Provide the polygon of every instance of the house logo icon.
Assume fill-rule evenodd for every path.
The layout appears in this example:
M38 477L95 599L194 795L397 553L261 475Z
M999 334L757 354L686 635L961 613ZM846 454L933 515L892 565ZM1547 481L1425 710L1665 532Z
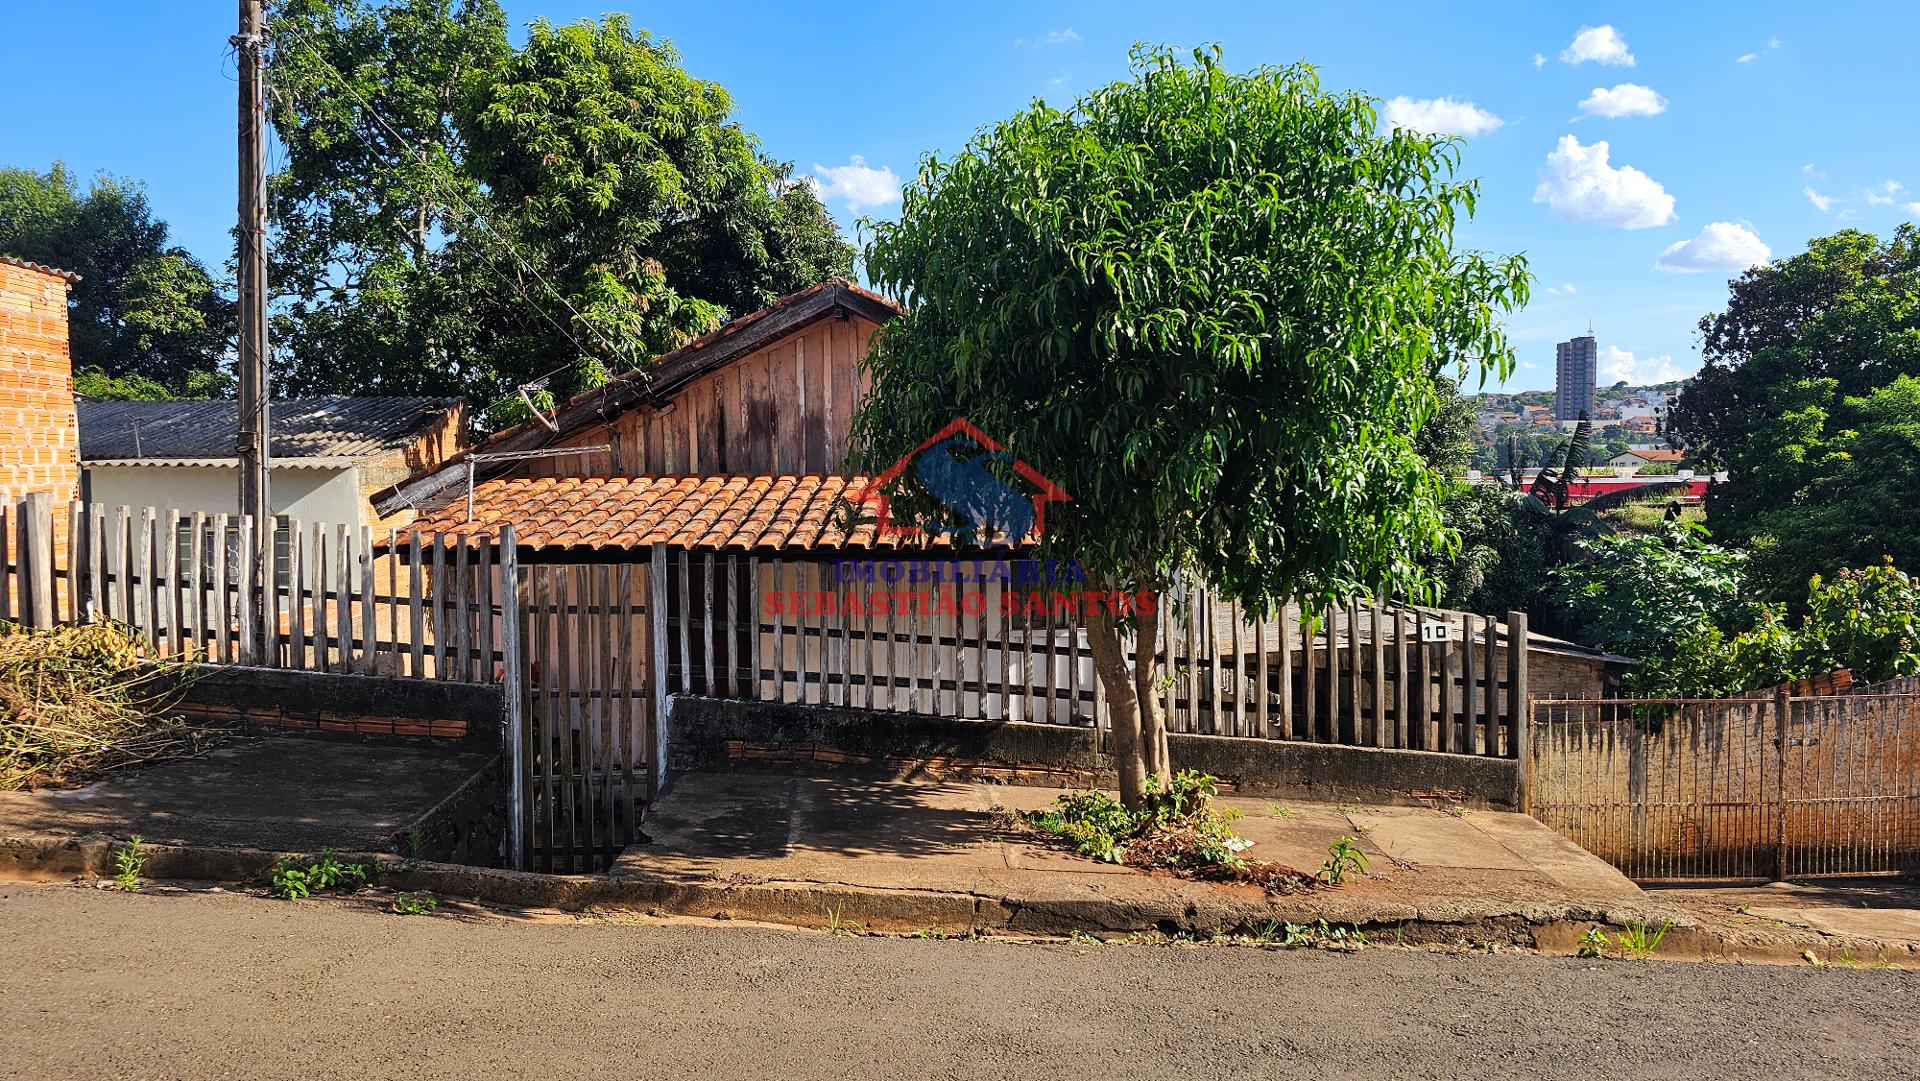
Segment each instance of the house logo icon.
M943 534L962 544L985 546L1013 546L1043 534L1046 503L1070 501L1070 495L1030 465L1013 456L964 418L954 419L867 484L845 494L849 503L874 506L881 535ZM948 522L894 522L886 490L911 469L922 490L950 511ZM1002 478L1006 470L1025 482L1032 491L1023 492Z

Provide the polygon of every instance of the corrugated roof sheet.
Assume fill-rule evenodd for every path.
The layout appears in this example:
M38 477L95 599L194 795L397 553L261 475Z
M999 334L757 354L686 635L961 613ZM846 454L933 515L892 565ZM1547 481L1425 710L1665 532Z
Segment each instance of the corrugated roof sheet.
M65 280L69 285L76 284L83 279L79 274L10 255L0 254L0 263L39 272Z
M365 458L403 447L460 403L458 398L330 396L273 401L270 405L271 457L285 459L313 457ZM78 404L80 456L83 461L139 459L191 459L231 457L235 450L237 403L230 401L187 401L145 402L101 401Z
M658 542L689 549L778 551L791 550L949 547L945 537L927 541L917 535L880 534L872 515L846 502L843 494L866 483L862 476L762 476L746 477L631 477L502 478L475 485L473 521L467 522L464 493L410 527L466 536L494 536L502 525L513 524L521 548L593 550L643 548Z

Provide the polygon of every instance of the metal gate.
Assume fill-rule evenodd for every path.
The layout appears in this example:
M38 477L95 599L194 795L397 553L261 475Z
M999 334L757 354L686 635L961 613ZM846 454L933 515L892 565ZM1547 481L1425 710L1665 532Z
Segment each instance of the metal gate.
M603 871L639 834L639 819L654 790L660 759L649 616L653 596L646 564L534 564L518 569L520 684L509 718L514 766L509 812L512 865L545 872L579 873Z
M1639 881L1743 880L1920 871L1920 694L1868 692L1841 696L1710 700L1605 700L1535 702L1527 778L1531 814Z

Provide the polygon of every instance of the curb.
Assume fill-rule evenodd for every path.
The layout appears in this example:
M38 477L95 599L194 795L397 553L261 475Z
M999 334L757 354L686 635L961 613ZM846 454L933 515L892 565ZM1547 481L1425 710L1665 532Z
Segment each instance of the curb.
M377 866L381 885L511 908L567 911L612 910L784 924L806 928L888 934L1060 936L1252 932L1275 925L1319 923L1360 930L1376 943L1533 949L1553 955L1575 955L1581 935L1593 927L1621 929L1634 922L1673 919L1661 959L1803 963L1920 965L1920 945L1848 938L1811 931L1766 933L1704 926L1675 911L1592 910L1571 906L1421 908L1351 899L1287 895L1256 902L1226 896L1212 903L1149 903L1068 897L995 897L958 892L868 887L816 882L724 880L624 872L599 875L555 875L409 859L387 853L341 853L343 859ZM112 877L114 853L123 842L101 835L0 838L0 879L50 882ZM144 843L145 879L253 882L283 854L257 849L173 845Z

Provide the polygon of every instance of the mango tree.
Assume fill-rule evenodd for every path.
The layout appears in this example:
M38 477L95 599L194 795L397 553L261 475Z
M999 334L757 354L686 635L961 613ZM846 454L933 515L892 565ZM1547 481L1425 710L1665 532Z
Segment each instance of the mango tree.
M1382 588L1406 596L1424 590L1420 559L1446 538L1437 503L1446 483L1425 466L1417 439L1451 382L1512 364L1499 314L1525 302L1525 262L1463 250L1453 232L1475 207L1476 182L1459 178L1456 142L1380 127L1373 98L1325 91L1308 65L1231 73L1215 48L1183 59L1168 49L1136 47L1129 79L1095 90L1064 110L1039 103L980 132L952 158L927 157L906 190L899 221L875 224L865 263L871 279L909 309L877 336L866 364L872 388L857 419L852 465L878 472L953 418L964 417L1072 496L1047 507L1041 557L1077 561L1100 590L1162 592L1181 574L1194 574L1256 614ZM1123 799L1137 806L1149 778L1171 775L1153 621L1103 609L1082 613L1108 706ZM904 480L888 493L897 510L930 505Z

